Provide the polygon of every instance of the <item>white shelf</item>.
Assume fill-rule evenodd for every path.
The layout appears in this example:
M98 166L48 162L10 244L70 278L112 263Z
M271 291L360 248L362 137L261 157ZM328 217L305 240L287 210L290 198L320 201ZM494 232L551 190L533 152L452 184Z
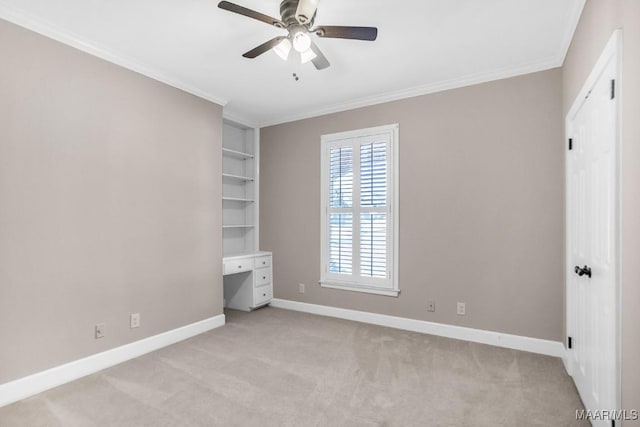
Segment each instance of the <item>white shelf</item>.
M223 225L223 229L236 229L253 228L256 226L252 225Z
M255 156L252 154L226 148L222 148L223 155L226 155L235 158L244 160L249 159L253 159Z
M246 203L252 203L256 201L252 199L241 198L227 197L223 197L223 201L235 202Z
M222 174L223 178L228 178L226 179L244 182L253 182L254 180L254 178L236 175L228 174L224 174L225 173Z

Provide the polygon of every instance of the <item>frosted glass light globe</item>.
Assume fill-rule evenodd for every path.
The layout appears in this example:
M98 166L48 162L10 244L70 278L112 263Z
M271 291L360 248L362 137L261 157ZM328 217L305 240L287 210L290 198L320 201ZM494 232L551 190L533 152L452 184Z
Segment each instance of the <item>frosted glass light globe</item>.
M303 32L297 32L293 37L293 47L296 51L300 53L305 52L310 48L311 44L311 40L307 34Z

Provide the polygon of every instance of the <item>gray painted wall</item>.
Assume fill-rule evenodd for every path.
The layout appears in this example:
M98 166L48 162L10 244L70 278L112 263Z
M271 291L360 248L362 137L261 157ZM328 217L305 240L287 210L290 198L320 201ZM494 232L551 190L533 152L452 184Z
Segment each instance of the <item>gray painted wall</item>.
M622 139L622 274L621 280L622 298L622 406L627 409L640 409L640 310L640 212L640 119L640 25L640 2L636 0L588 0L563 67L563 110L566 114L616 27L623 29L623 80L621 85L623 122Z
M270 127L261 130L261 249L274 252L274 294L279 298L425 320L558 341L562 340L563 311L564 177L561 72L556 69L528 75ZM318 284L320 269L320 136L325 134L394 123L400 124L400 249L399 276L401 295L397 298L321 288ZM456 316L456 301L467 302L467 316ZM436 300L436 313L426 312L427 300ZM306 294L297 293L299 282L307 285Z
M221 258L221 107L0 20L0 232L0 379L1 383L222 313ZM93 338L94 323L106 322L106 337L98 341ZM142 322L140 329L129 330L129 313L141 312Z

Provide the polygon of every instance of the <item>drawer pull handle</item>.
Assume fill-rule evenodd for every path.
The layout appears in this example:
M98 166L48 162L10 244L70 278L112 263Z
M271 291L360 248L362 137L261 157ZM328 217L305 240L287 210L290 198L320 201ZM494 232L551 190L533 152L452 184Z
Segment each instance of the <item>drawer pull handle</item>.
M241 267L242 269L242 265L238 265L239 270Z
M265 280L266 278L266 276L263 276L262 279Z

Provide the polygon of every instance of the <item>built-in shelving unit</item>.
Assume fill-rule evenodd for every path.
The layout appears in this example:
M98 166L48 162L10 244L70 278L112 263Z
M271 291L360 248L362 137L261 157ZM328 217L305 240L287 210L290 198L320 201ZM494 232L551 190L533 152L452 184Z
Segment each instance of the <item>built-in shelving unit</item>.
M222 182L223 186L222 202L223 210L223 252L225 257L251 254L258 251L258 167L259 146L257 130L225 121L223 132L223 146L222 150L223 160Z
M258 221L259 195L259 147L258 130L225 121L223 132L222 206L223 210L223 279L225 307L233 309L249 311L270 303L273 295L272 270L272 253L259 251L258 241L259 225Z

